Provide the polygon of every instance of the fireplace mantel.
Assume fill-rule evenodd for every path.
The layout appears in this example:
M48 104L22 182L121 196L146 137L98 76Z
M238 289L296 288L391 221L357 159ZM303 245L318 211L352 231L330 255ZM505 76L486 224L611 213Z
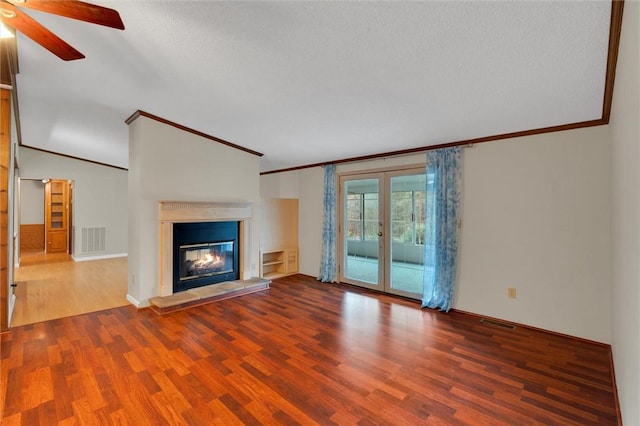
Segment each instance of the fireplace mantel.
M159 204L159 218L160 222L168 221L172 223L177 222L194 222L212 220L231 220L252 219L252 207L251 203L225 203L203 202L175 202L161 201Z
M239 252L240 279L250 279L250 269L251 261L250 257L251 229L253 218L253 209L251 203L241 202L195 202L173 201L162 201L157 204L159 208L160 240L160 271L159 296L167 296L173 294L173 223L224 221L239 221L239 228L240 254Z

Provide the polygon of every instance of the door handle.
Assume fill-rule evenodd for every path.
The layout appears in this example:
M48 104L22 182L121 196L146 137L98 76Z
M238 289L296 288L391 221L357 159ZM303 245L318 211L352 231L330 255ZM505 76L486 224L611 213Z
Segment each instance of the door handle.
M383 234L380 230L377 234L379 237L383 235Z

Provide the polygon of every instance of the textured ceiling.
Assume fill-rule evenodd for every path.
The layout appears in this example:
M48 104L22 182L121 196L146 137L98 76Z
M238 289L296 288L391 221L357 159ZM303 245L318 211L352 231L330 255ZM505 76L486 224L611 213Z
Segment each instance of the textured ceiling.
M18 40L19 64L18 87L23 144L121 167L128 167L128 128L124 121L138 109L265 154L261 159L263 171L598 119L602 117L611 5L610 1L412 2L306 2L144 1L94 1L119 11L127 29L120 31L37 12L26 12L86 55L86 59L66 63L21 35Z

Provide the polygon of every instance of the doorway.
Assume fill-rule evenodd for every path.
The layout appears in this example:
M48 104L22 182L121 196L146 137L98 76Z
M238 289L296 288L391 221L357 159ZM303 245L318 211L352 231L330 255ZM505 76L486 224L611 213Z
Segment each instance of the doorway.
M22 260L23 255L42 257L49 254L70 254L72 250L73 204L73 181L62 179L41 179L19 178L18 183L19 232L18 263Z
M339 209L340 224L339 265L339 281L415 299L421 299L424 268L425 238L426 197L427 177L424 167L413 167L407 169L343 175L339 177L340 198Z
M67 179L18 178L17 218L20 240L16 248L19 261L15 276L15 305L10 322L11 328L43 321L123 306L127 304L127 257L122 257L76 261L71 255L74 250L73 238L75 181ZM28 228L37 230L29 235ZM81 250L82 244L78 243L77 249Z

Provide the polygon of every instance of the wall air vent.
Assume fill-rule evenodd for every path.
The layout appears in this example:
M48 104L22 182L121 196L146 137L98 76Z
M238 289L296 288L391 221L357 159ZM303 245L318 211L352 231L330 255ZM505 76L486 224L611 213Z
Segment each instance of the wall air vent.
M106 227L82 227L81 230L81 253L95 253L102 252L106 251Z
M486 325L492 326L508 330L515 330L516 327L514 325L497 320L492 319L482 318L480 322Z

